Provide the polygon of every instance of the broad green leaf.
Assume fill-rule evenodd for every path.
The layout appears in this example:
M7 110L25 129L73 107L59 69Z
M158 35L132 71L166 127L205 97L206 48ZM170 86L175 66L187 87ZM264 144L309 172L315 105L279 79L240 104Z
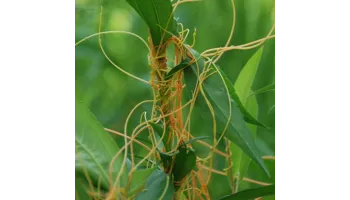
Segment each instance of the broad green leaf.
M252 200L256 198L273 195L275 194L275 184L267 186L257 188L244 190L234 194L219 198L218 200Z
M171 33L170 35L169 32L174 34L176 31L176 25L175 21L173 17L173 9L170 0L127 0L127 1L141 17L147 24L150 29L152 39L155 46L162 45L165 41L171 37Z
M178 65L171 69L167 74L165 78L165 80L169 80L175 73L185 68L190 66L190 62L187 58L186 60L184 60Z
M256 119L257 117L258 116L253 117L250 112L248 112L244 105L242 103L239 97L236 93L234 86L223 71L219 68L216 69L219 71L223 77L224 81L227 86L229 93L232 99L236 102L239 107L241 111L244 116L244 120L249 123L252 124L266 128L266 126L261 123Z
M80 173L84 174L85 169L91 178L96 184L101 178L101 186L107 190L109 186L109 169L110 163L114 156L120 149L107 132L105 132L101 124L97 120L94 116L84 104L76 101L75 106L75 145L76 143L75 169L76 173ZM121 169L122 161L122 155L115 160L113 167L113 178L115 179L118 173ZM123 171L120 182L121 186L125 185L127 180L126 165Z
M141 193L136 196L136 200L154 200L158 199L167 200L173 200L174 195L175 193L175 189L172 181L170 177L161 170L155 170L147 180L146 183L145 189Z
M276 194L272 194L274 195L264 196L265 197L261 200L277 200L277 198Z
M87 191L90 189L89 186L88 182L83 178L76 177L75 180L75 199L78 200L86 200L93 199L88 195Z
M163 164L164 170L167 172L171 165L173 160L173 155L168 154L161 152L159 152L160 157Z
M205 142L213 147L214 142L213 127L213 120L210 112L207 105L206 105L202 95L199 95L195 103L192 111L190 117L190 129L189 131L194 138L199 138L206 137L208 138L202 141ZM211 199L215 199L221 196L231 193L231 188L227 176L219 175L221 174L211 173L211 177L208 186L209 194ZM192 97L192 93L197 81L197 76L194 75L192 71L192 67L184 69L185 81L186 86L184 89L183 98L184 102L188 102ZM195 140L191 142L191 146L195 149L195 153L197 157L203 158L207 157L210 152L211 154L211 149L199 143L199 140ZM215 153L214 152L212 160L212 168L216 170L222 171L228 166L226 162L226 158ZM216 149L222 152L225 152L225 146L223 139L216 145ZM189 106L183 110L184 121L186 122L189 111Z
M174 179L175 181L179 181L191 171L195 166L196 157L194 153L190 150L187 154L186 151L186 145L198 140L206 139L212 137L205 136L201 136L203 137L198 137L190 140L183 144L179 146L179 148L175 153L171 154L166 153L162 152L159 152L161 160L162 160L164 169L167 171L173 163L174 160L174 162L173 172L174 174ZM174 158L176 155L175 160Z
M217 137L222 133L228 121L229 122L225 135L227 138L238 146L255 162L268 174L269 173L262 159L258 149L250 132L244 120L244 116L241 112L239 107L234 100L228 97L223 80L220 76L220 72L214 66L210 69L216 73L208 77L203 83L203 92L209 100L214 110L217 129L216 128ZM191 133L196 137L203 135L213 136L213 127L210 125L213 120L212 113L209 112L208 106L202 94L199 94L194 105L191 116ZM199 76L197 73L197 68L195 63L190 68L184 69L185 82L187 86L184 90L190 99L191 98ZM199 54L192 49L192 53L198 61L199 71L202 72L204 68L204 60L200 58ZM229 106L229 102L231 105L231 117L229 121L228 120L230 115ZM194 127L193 123L198 123L198 125ZM196 151L197 147L195 147ZM199 134L201 135L194 135Z
M177 182L181 181L185 176L193 170L196 164L196 156L193 151L189 150L188 149L188 153L186 148L180 148L178 153L175 158L174 166L173 167L174 181Z
M263 51L263 47L261 47L248 61L244 67L241 71L234 85L234 86L236 93L239 97L243 105L245 105L253 84L256 74L259 64L260 59Z
M128 197L129 197L134 194L142 188L146 182L147 178L157 169L155 168L150 168L146 169L136 170L132 175L132 177L128 191Z
M180 200L187 200L187 198L185 194L183 193L181 193Z

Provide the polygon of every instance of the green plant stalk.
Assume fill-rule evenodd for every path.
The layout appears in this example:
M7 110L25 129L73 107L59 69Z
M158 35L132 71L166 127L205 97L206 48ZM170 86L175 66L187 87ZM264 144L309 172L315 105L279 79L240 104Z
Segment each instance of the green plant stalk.
M158 95L157 95L160 99L160 106L162 114L162 115L166 115L171 112L170 111L170 106L169 99L171 90L170 85L170 81L165 81L166 72L165 74L165 72L167 68L166 49L166 44L161 45L155 47L154 45L151 37L149 37L149 44L151 48L152 58L152 67L151 76L156 76L157 78L157 83L155 83L156 91L158 91ZM166 125L168 126L170 122L170 118L168 115L166 118Z
M153 64L151 74L156 75L157 81L156 87L158 92L157 96L160 98L160 106L162 114L163 115L171 114L165 118L165 122L166 127L163 127L168 129L167 134L171 134L175 132L176 126L179 125L182 129L182 117L181 111L174 113L172 112L181 106L182 89L178 89L182 87L181 73L175 75L170 79L166 79L167 73L167 67L166 48L169 40L167 41L161 46L154 48L154 44L150 42L152 42L152 37L149 38L152 55ZM175 59L176 64L180 63L181 52L176 45L175 54ZM175 98L174 101L175 101L178 96L179 98L174 108L173 103L173 99L170 98L173 96L173 83L178 84L179 88L176 86ZM172 162L168 170L165 171L165 173L173 173L173 167L174 163ZM177 199L181 196L180 193L176 193L173 199ZM176 181L182 184L177 187L178 188L182 186L184 182L180 181L186 177L182 177L181 180ZM176 138L172 138L173 141Z

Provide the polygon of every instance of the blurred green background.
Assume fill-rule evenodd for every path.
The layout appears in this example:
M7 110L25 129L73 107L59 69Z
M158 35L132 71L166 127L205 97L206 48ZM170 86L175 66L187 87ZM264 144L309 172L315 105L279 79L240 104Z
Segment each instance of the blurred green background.
M103 55L98 44L98 37L94 37L76 46L75 67L75 85L76 97L86 103L102 124L108 128L123 132L125 120L132 108L139 102L153 98L151 88L147 85L125 75L116 69ZM224 46L230 33L232 21L232 9L230 0L204 0L199 2L190 2L179 5L175 13L175 18L191 31L186 43L192 44L192 33L196 27L196 41L194 49L202 53L205 49ZM85 37L98 32L100 8L103 5L103 14L102 31L119 30L129 31L138 34L147 41L148 33L147 26L125 0L75 0L75 41L77 42ZM236 0L236 25L231 44L236 45L242 44L262 38L267 35L274 23L274 0ZM129 72L149 81L149 71L147 49L141 41L132 36L121 34L108 34L102 36L103 45L110 58L119 66ZM257 137L257 144L263 155L274 156L275 148L275 133L274 129L275 117L274 109L275 101L274 91L256 95L259 107L259 120L271 128L270 130L258 128ZM263 54L254 83L253 91L275 82L275 39L265 42ZM250 50L233 50L224 54L218 64L229 77L233 83L248 60L259 48ZM274 177L268 178L252 164L248 173L249 178L270 182L274 181ZM146 105L137 110L129 122L128 129L132 130L139 122L141 113L145 110L149 111L150 107ZM270 168L274 171L274 161L266 161ZM123 138L114 136L118 143L122 144Z

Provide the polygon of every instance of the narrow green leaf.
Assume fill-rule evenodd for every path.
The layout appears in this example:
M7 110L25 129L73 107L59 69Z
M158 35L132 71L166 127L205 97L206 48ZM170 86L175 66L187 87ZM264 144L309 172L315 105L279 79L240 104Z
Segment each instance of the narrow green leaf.
M260 48L248 61L244 67L241 71L235 83L234 88L239 99L242 103L246 110L252 118L251 119L244 119L250 124L252 119L256 122L259 121L255 120L258 116L258 105L255 96L251 96L253 83L255 79L259 64L261 56L262 56L263 48ZM231 157L233 164L232 170L235 175L239 177L236 183L236 188L237 190L242 179L246 174L250 165L251 159L245 155L243 153L235 144L231 144L230 148L232 153L232 157ZM250 129L253 137L255 140L257 130L256 127L251 127L250 125Z
M224 82L220 76L220 72L214 67L210 68L216 73L208 77L203 83L203 91L210 101L214 110L217 128L216 132L218 137L222 133L228 121L230 114L229 107L229 103L231 103L231 116L225 135L228 139L237 145L263 169L266 174L270 174L269 173L260 155L259 151L245 122L243 114L241 112L239 107L235 101L231 99L229 100L225 88ZM199 94L194 105L191 116L191 133L197 137L196 132L207 135L212 136L213 132L212 125L210 125L213 120L212 115L208 110L208 106L202 94ZM185 90L189 98L191 98L199 76L197 73L197 65L193 64L190 68L184 69L185 75L185 82L187 86ZM197 52L192 49L192 53L198 61L199 71L202 72L204 68L204 61ZM198 123L197 127L192 125Z
M237 193L219 198L218 200L252 200L256 198L273 195L275 194L275 184L267 186L252 189L248 189Z
M181 145L180 144L180 148L182 146L186 146L186 145L198 140L208 139L212 139L214 137L206 136L200 136L189 140Z
M161 170L155 170L147 180L145 188L141 193L136 196L136 200L154 200L158 199L167 200L173 200L174 194L175 194L175 190L174 186L170 177Z
M271 91L274 91L275 89L275 84L271 84L269 85L268 85L253 92L251 95L255 95Z
M169 154L161 151L163 150L158 148L158 152L160 156L161 160L163 164L164 170L167 170L171 165L173 160L173 156L179 153L178 151L172 154ZM171 144L168 143L169 130L167 129L164 136L162 141L163 145L164 146L166 151L170 151L172 149ZM163 128L160 124L150 123L150 124L156 133L157 135L162 136L160 135L164 133Z
M271 176L269 177L262 173L259 173L258 167L255 163L251 163L248 170L246 175L245 176L245 177L267 183L275 183L275 160L273 160L267 159L269 160L265 160L265 164L266 164L270 172ZM249 186L245 188L242 187L241 189L251 188L257 185L253 183L248 183L250 184L244 184ZM243 183L242 184L243 186Z
M137 170L132 174L132 178L130 184L128 192L128 197L132 196L134 194L142 188L146 182L146 181L151 174L157 169L155 168L149 168L147 169Z
M229 93L231 97L236 103L239 107L241 111L244 116L244 120L249 123L252 124L266 128L266 126L261 123L247 111L245 107L242 103L234 88L234 86L231 81L230 81L226 75L221 69L217 67L217 70L220 71L220 72L223 77L224 81L227 86Z
M189 173L193 170L196 164L196 156L193 151L189 150L188 153L186 148L180 148L179 151L180 152L176 155L174 164L173 168L174 180L176 182L180 181Z
M261 47L248 61L241 71L234 85L235 90L237 95L238 95L243 105L245 105L253 84L256 74L259 64L260 59L263 51L263 47Z
M169 33L176 33L176 24L172 13L173 9L170 0L127 0L127 1L141 17L147 24L150 29L151 36L155 46L161 45L172 36Z
M154 161L151 159L146 159L146 161L151 163L158 167L160 169L161 169L159 165ZM139 158L137 159L143 160L144 158L144 156L137 155L133 154L134 158ZM136 169L144 169L144 166L140 166ZM130 156L131 156L131 152L130 154L127 155Z
M235 186L237 190L239 186L240 182L245 175L249 167L251 160L248 156L244 154L242 150L237 146L235 144L231 143L230 148L232 154L231 156L231 160L233 165L232 170L233 174L239 177L237 181ZM250 113L255 117L259 116L258 115L258 104L256 99L255 96L250 97L252 98L248 98L248 101L247 101L245 106ZM249 124L248 123L248 128L250 129L252 136L255 140L256 137L257 127L253 125Z
M171 149L171 142L170 144L168 143L169 135L169 131L168 127L164 132L163 126L162 128L162 125L153 123L149 123L152 127L157 135L161 138L163 134L164 133L165 135L163 136L162 143L163 143L162 146L164 146L166 151L170 151Z
M178 65L171 69L167 74L165 78L165 80L169 80L175 73L185 68L190 66L190 61L187 59L184 60Z
M87 169L88 174L96 184L100 178L101 180L101 186L106 189L110 188L109 187L109 178L108 174L109 168L110 163L114 156L119 150L119 148L108 133L104 131L102 126L95 117L84 104L76 101L75 106L75 142L76 146L75 161L75 170L76 172L84 174L84 169ZM113 178L116 178L117 173L121 170L120 168L123 161L121 156L117 158L113 166ZM127 178L126 168L123 173L120 182L122 186L126 184Z
M252 88L253 82L254 82L257 71L259 64L260 59L262 55L263 50L262 46L248 61L241 71L234 85L230 90L234 90L236 95L234 95L235 102L239 102L241 108L242 108L246 105L247 99ZM260 126L261 126L265 128L267 127L262 124L254 117L248 112L245 109L241 109L241 110L245 117L246 122ZM231 84L227 84L231 86L233 85Z
M227 194L231 194L232 192L228 176L215 173L211 173L211 177L210 181L208 185L208 189L211 199L217 199L217 198ZM214 153L213 156L213 161L212 165L213 169L221 171L225 171L225 170L228 166L228 164L226 158L218 154ZM226 152L225 145L226 147L224 140L221 140L217 146L216 149L222 152Z
M275 106L276 105L274 105L268 110L268 114L270 114L273 110L274 112Z

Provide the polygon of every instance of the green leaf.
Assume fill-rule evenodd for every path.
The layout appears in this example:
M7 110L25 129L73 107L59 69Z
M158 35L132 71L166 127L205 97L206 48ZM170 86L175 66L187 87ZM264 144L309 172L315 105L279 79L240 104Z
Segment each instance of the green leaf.
M186 148L179 148L179 153L176 155L174 165L173 167L174 181L177 182L181 181L185 176L193 170L196 165L196 156L193 151L189 150L188 149L188 153Z
M237 190L239 186L240 182L245 175L249 167L251 160L248 156L244 154L242 150L237 146L235 144L231 143L230 148L232 154L231 157L232 165L233 163L232 171L234 175L240 177L237 181L235 186ZM258 104L256 99L255 96L251 96L253 97L249 98L245 105L249 112L255 117L257 117L258 113ZM253 125L249 124L248 127L250 130L254 139L256 138L257 127Z
M179 200L187 200L187 198L185 194L183 193L179 194L181 195Z
M218 200L252 200L256 198L273 195L275 194L275 184L267 186L252 189L248 189L237 193L219 198Z
M226 92L224 83L217 68L211 66L211 70L217 73L208 77L203 83L203 92L209 99L215 113L215 117L217 128L216 132L218 137L223 131L229 118L229 102L231 105L231 116L225 135L227 138L241 148L244 152L246 154L263 169L266 174L270 174L269 173L263 161L253 138L244 120L244 116L241 112L239 107L235 101L230 98L230 102ZM191 132L196 137L195 133L199 133L202 135L208 135L212 136L213 129L209 122L212 122L212 115L208 110L208 106L202 94L199 94L194 105L191 116ZM193 64L191 67L184 70L185 78L185 82L187 86L184 90L188 97L191 98L199 76L197 73L197 65ZM198 61L199 73L203 72L204 66L204 61L197 52L192 49L192 53ZM197 126L192 125L198 123Z
M93 199L88 195L87 191L89 190L89 185L87 181L83 178L77 177L75 179L75 199L78 200L86 200Z
M137 195L136 200L152 200L154 199L173 200L174 194L175 194L175 190L174 186L170 177L161 170L157 170L152 173L152 174L147 180L146 185L144 191Z
M170 144L168 143L169 135L169 130L170 129L166 128L165 133L163 128L162 125L153 123L149 123L152 127L156 134L160 137L162 137L162 136L164 132L164 136L162 140L163 146L164 146L166 151L170 151L171 149L171 142Z
M208 98L214 110L217 129L216 137L218 138L226 125L229 114L228 109L229 103L231 103L232 115L227 132L225 132L225 136L232 141L239 144L241 149L242 147L247 154L255 159L254 161L259 163L259 166L265 166L259 155L258 151L246 125L244 118L239 108L234 100L230 99L225 90L223 81L215 67L211 67L211 70L217 72L205 80L203 84L203 92ZM203 95L199 94L194 105L191 116L191 121L190 132L194 137L207 136L213 137L213 118ZM198 80L197 65L198 63L200 74L204 69L204 60L200 58L198 53L193 50L191 50L198 62L192 65L191 68L184 69L186 87L184 89L187 98L183 99L187 102L191 98ZM215 199L226 194L231 194L231 189L227 177L219 174L212 173L211 181L209 181L208 188L211 198ZM227 166L225 157L215 154L214 153L213 162L213 169L223 171ZM210 149L202 146L195 142L192 145L196 151L196 155L200 157L206 157L210 151ZM225 144L222 139L219 144L215 148L225 153ZM208 141L210 145L213 145L213 141ZM220 185L216 184L220 181Z
M271 84L269 85L268 85L253 92L251 95L255 95L271 91L274 91L275 89L275 84Z
M182 146L186 146L186 145L198 140L208 139L212 139L214 137L206 136L200 136L189 140L181 145L180 144L180 148Z
M259 122L255 119L258 117L258 105L255 96L251 96L248 98L251 93L252 89L253 83L255 79L259 64L260 59L263 51L263 47L261 47L248 61L241 71L234 85L234 90L242 104L248 110L245 110L251 118L246 118L246 121L249 122L252 120ZM238 176L239 178L236 183L236 188L238 189L239 184L241 180L246 173L248 169L250 162L250 158L243 154L243 153L235 144L231 144L230 148L232 153L231 157L233 164L233 174ZM256 136L256 127L249 127L251 131L254 140Z
M128 197L132 196L134 194L142 188L146 182L146 181L151 174L157 169L155 167L153 168L144 169L140 170L136 170L132 175L132 177L128 191Z
M250 179L256 180L261 182L274 184L275 182L275 160L267 159L265 162L270 173L270 177L267 176L263 173L258 172L260 171L258 167L255 163L252 162L249 166L249 168L245 176L246 177ZM241 183L239 189L240 190L242 190L256 187L256 185L257 184L244 181L241 181Z
M127 1L141 17L147 24L150 29L151 37L155 46L161 45L172 36L169 33L176 33L176 26L175 21L173 17L173 10L171 2L168 0L127 0Z
M244 120L249 123L252 124L266 128L266 126L261 123L247 111L245 107L242 103L239 97L236 93L234 86L231 81L230 81L226 75L221 69L217 67L217 70L220 71L221 74L228 89L229 93L231 97L236 103L239 107L241 111L244 116Z
M275 104L275 92L265 92L255 96L258 102L259 106L259 115L258 119L270 128L269 130L263 129L258 128L257 135L257 144L264 155L274 155L275 149L275 113L268 110ZM264 51L259 65L259 69L255 78L253 91L275 83L275 40L271 40L264 44Z
M215 173L211 173L211 177L210 181L208 185L208 189L211 199L215 199L224 195L233 193L232 192L232 191L229 180L227 176ZM224 171L228 166L228 164L226 158L218 154L214 153L213 156L213 161L212 165L213 169L219 170L220 171ZM225 145L226 147L224 140L221 140L217 146L216 149L222 152L226 152Z
M175 73L185 68L190 66L190 61L187 59L184 60L178 65L171 69L167 74L165 78L165 80L169 80Z
M256 74L259 64L260 59L263 51L263 47L261 47L248 61L244 67L241 71L234 85L234 86L236 93L239 97L243 105L245 105L253 84Z
M164 170L168 171L168 169L171 165L173 160L173 154L169 154L165 153L159 151L160 156L161 160L163 163Z
M213 147L214 141L212 117L206 104L202 96L203 95L199 95L195 103L192 111L190 117L190 128L189 132L196 138L201 138L206 137L205 142ZM227 176L219 175L221 174L211 173L211 177L208 184L208 189L211 199L215 199L221 196L231 193L231 188ZM186 86L184 90L183 98L184 102L188 102L192 97L192 93L197 81L197 76L193 76L192 67L184 69L185 81ZM195 149L195 153L197 157L203 158L207 157L212 150L208 147L198 143L198 139L191 142L191 146ZM226 162L226 158L218 154L214 153L212 159L212 168L216 170L222 171L228 166ZM216 149L224 153L226 146L223 139L216 145ZM189 112L189 108L188 107L183 110L184 121L187 121L187 116Z
M147 157L146 161L150 163L151 163L156 166L160 169L161 169L159 165L154 161L152 159L148 159ZM144 156L137 155L133 154L134 158L139 158L137 159L143 160L144 158ZM137 167L137 169L143 169L146 167L144 166L141 166ZM128 156L131 156L131 152L130 155L128 152Z
M173 162L173 156L179 153L179 151L174 152L176 153L170 154L161 151L163 150L159 149L158 148L158 152L160 156L165 171L168 171ZM164 145L166 151L170 151L171 149L171 144L167 144L169 133L168 127L167 129L164 136L162 141ZM150 123L157 135L159 135L163 134L163 129L161 125L160 124Z
M96 184L101 178L101 186L106 189L110 188L109 187L109 169L110 163L114 156L119 150L119 148L108 133L104 131L102 126L95 117L84 104L76 101L75 106L75 145L76 143L75 169L76 173L80 173L84 174L85 169L91 178ZM123 161L121 155L116 160L113 166L113 180L115 180L117 173L121 170L121 166ZM126 184L127 178L126 168L123 168L126 170L122 172L120 183L123 187Z
M239 104L241 108L244 108L246 104L247 100L248 97L251 91L253 83L254 82L257 71L259 64L260 59L263 51L263 47L261 47L248 61L241 71L233 87L234 88L230 88L230 94L233 96L234 100ZM245 117L246 122L260 126L264 127L267 128L257 120L256 119L257 116L253 117L246 109L241 109L242 113L246 116ZM231 87L232 87L232 83L228 81L227 77L225 83ZM232 95L232 92L233 90L236 95Z

